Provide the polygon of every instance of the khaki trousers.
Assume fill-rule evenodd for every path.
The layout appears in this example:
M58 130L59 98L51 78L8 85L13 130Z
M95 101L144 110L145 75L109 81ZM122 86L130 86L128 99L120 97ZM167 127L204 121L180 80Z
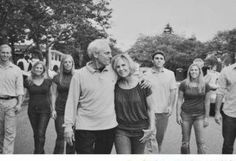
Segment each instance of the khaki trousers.
M0 99L0 153L7 154L13 154L14 150L14 144L16 133L16 118L15 107L17 103L17 100L15 99L6 100Z

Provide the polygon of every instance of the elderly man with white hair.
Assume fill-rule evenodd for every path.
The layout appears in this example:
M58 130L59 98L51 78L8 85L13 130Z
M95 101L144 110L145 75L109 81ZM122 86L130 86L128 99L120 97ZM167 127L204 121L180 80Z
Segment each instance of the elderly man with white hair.
M91 61L86 64L86 66L77 71L74 75L71 81L68 97L65 110L65 120L64 124L65 128L65 140L71 145L75 142L75 149L78 154L107 154L111 153L112 148L114 140L115 129L117 125L115 110L114 105L114 89L117 77L110 65L110 61L112 57L111 50L107 41L103 39L97 39L90 43L87 50L88 54L91 59ZM73 132L72 126L75 126L75 132Z

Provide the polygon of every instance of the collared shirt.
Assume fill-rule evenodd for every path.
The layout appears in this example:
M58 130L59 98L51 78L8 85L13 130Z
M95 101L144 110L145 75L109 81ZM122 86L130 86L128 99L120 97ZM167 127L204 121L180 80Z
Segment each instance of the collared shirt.
M23 81L23 77L21 69L17 66L10 62L8 66L5 67L0 65L0 96L15 96L24 95Z
M147 75L147 79L149 79L152 85L152 96L155 103L156 108L154 110L155 113L164 113L168 112L168 109L171 108L170 95L171 90L173 90L177 89L177 86L174 74L173 72L165 68L161 68L163 69L159 72L158 72L152 68L146 72L145 75Z
M225 114L231 117L236 117L236 63L224 68L221 72L218 80L218 84L219 86L217 90L217 94L222 95L223 95L225 99L224 101L224 105L223 110Z
M76 129L83 130L104 130L113 128L117 126L116 116L115 112L114 103L114 92L115 84L117 80L117 77L110 65L105 68L102 72L97 71L91 67L89 62L86 66L77 71L73 76L71 82L69 90L68 98L66 103L65 114L65 131L71 130L71 126L75 124Z

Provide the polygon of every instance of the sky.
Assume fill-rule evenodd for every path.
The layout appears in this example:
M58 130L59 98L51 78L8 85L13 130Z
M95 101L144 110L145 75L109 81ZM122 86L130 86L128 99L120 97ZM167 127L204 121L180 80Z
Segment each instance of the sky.
M108 32L111 36L117 40L117 46L124 51L130 48L135 42L137 38L141 35L146 35L150 36L157 35L162 33L167 23L171 25L173 29L175 34L181 35L187 38L195 35L197 39L203 42L210 40L214 37L218 31L230 30L236 27L236 0L111 0L110 6L113 10L111 21L111 29L108 30Z

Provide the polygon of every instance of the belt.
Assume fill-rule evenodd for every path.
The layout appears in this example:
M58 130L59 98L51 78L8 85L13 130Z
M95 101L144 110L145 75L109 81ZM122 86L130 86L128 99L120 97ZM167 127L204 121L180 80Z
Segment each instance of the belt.
M9 96L7 97L0 97L0 99L4 100L8 100L16 98L15 96Z

